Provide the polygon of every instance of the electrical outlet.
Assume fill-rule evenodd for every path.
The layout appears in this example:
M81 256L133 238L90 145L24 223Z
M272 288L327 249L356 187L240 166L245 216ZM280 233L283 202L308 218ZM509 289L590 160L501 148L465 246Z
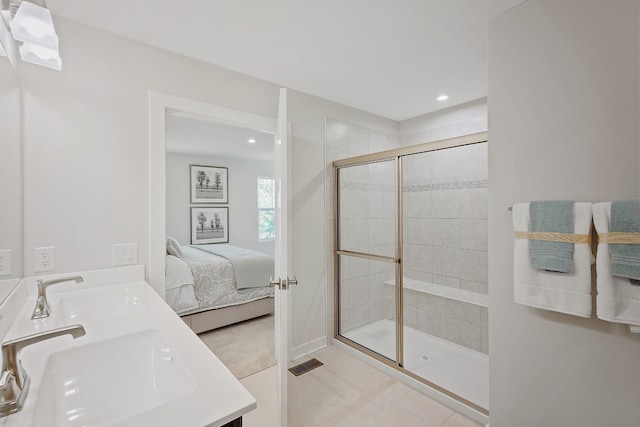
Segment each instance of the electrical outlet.
M35 248L35 272L54 271L55 269L55 247L42 247L38 248Z
M11 273L11 251L12 250L9 249L5 250L0 250L0 276L5 275L10 275Z

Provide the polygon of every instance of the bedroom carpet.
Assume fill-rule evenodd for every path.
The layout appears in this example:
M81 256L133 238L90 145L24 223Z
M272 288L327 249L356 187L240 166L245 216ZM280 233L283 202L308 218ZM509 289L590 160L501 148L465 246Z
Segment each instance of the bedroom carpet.
M276 364L274 340L274 315L267 315L203 333L198 335L208 347L237 378L241 379L268 368Z

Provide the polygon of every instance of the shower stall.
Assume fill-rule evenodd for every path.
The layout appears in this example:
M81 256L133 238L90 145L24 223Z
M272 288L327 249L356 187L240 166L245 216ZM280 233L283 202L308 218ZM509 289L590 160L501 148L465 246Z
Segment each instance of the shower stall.
M488 416L488 330L487 227L487 133L481 133L334 161L335 177L334 210L335 225L334 338L355 348Z

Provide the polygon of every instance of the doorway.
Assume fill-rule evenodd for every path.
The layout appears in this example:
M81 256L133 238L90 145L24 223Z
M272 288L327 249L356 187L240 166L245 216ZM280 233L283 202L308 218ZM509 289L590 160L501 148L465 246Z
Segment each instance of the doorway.
M239 111L188 99L150 91L149 98L149 233L148 239L149 255L146 277L147 281L161 297L166 298L165 263L167 257L166 218L166 113L170 111L187 113L212 121L229 125L253 129L274 135L275 218L276 222L275 251L275 278L269 282L275 287L275 342L277 366L264 372L275 370L277 374L270 397L276 397L276 405L280 408L275 412L282 426L287 426L287 363L289 359L290 301L286 290L293 281L288 276L295 277L289 270L291 254L289 250L292 224L288 211L291 202L288 175L291 166L289 136L291 127L287 119L287 89L280 89L277 118L267 117ZM204 229L200 231L210 232L210 225ZM210 224L207 218L203 224Z
M166 234L168 241L177 242L180 255L167 260L166 301L239 380L275 365L273 287L269 286L270 278L274 276L275 208L274 153L273 134L255 129L221 123L181 111L167 111L165 119L166 154ZM241 250L242 256L251 259L251 264L233 262L236 258L224 258L230 248ZM188 267L187 278L171 275L174 264ZM254 274L249 282L243 278Z

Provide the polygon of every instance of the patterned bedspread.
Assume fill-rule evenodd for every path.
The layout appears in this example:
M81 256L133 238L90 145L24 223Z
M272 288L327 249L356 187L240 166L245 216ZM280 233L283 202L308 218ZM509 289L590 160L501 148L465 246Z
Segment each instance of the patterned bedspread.
M236 305L274 296L274 291L272 287L253 288L240 291L236 289L234 271L230 261L225 258L205 252L189 246L182 246L182 259L190 268L194 277L194 292L199 308L179 314L186 315L218 308Z

